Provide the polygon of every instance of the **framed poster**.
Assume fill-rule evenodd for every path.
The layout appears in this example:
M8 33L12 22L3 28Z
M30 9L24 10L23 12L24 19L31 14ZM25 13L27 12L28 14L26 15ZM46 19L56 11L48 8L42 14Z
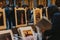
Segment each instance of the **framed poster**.
M19 33L21 33L22 39L25 40L35 40L34 36L34 32L31 27L20 27L18 30Z
M0 30L5 29L6 29L6 22L5 11L4 9L0 8Z
M37 8L33 10L34 12L33 11L34 15L34 24L37 24L42 18L42 7L41 9Z
M0 40L14 40L13 37L12 31L10 30L3 30L5 31L0 31Z
M27 21L26 16L26 12L24 8L15 8L15 14L16 26L17 27L23 26L27 26Z

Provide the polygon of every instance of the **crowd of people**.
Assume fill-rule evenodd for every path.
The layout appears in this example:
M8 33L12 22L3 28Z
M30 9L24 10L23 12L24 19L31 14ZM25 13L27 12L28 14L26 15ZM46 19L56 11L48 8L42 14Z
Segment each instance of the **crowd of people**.
M52 25L52 28L49 30L44 31L44 33L42 39L45 40L60 40L60 10L56 5L52 5L47 8L48 10L48 17L50 18L47 18L51 21ZM6 17L7 29L9 29L14 28L11 26L15 26L15 19L14 6L12 5L6 5L5 10ZM29 6L24 7L23 5L22 7L26 8L27 12L26 11L27 15L28 18L27 17L28 23L29 21L32 22L30 20L32 19L28 19L31 18L31 16L33 13L34 12L30 12L33 10L29 9ZM46 10L45 10L43 5L40 5L36 8L43 8L43 12L42 13L43 15L41 16L46 16Z

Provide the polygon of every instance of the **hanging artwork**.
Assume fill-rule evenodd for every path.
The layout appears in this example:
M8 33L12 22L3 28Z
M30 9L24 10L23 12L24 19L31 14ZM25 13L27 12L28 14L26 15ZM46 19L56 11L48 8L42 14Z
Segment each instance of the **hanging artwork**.
M34 24L37 24L42 18L42 9L37 8L33 10L34 12L33 11L34 15Z

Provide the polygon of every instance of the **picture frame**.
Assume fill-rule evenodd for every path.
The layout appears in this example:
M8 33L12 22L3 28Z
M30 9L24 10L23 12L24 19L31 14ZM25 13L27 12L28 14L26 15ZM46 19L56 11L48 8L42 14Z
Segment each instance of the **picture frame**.
M19 35L21 36L23 40L29 40L27 39L31 40L35 40L34 36L34 32L32 28L31 27L31 26L27 27L22 27L18 28Z
M4 31L0 31L0 40L14 40L12 31L10 30L2 30Z
M17 27L27 26L27 21L26 14L26 10L23 8L15 8L15 14L16 26ZM23 21L22 22L22 20L23 20Z
M0 8L0 30L6 29L6 18L5 13L5 9Z
M34 10L33 8L34 18L34 25L38 23L42 18L42 7L41 9L37 8L35 8Z

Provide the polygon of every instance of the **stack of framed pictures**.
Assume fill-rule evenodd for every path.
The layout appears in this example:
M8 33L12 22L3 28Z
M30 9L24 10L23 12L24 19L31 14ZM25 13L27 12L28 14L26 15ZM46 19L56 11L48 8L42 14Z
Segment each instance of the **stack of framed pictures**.
M0 30L5 29L6 29L6 22L5 11L4 9L0 8Z
M24 8L15 8L15 17L16 23L16 27L27 26L27 21L26 16L26 12Z
M37 8L35 9L33 9L34 15L34 25L38 23L42 18L42 7L41 9Z
M20 35L21 37L22 35L22 39L25 40L35 40L34 36L34 32L31 27L21 27L17 29L19 30L18 31Z
M0 40L14 40L13 37L12 31L10 30L3 30L5 31L0 31Z

